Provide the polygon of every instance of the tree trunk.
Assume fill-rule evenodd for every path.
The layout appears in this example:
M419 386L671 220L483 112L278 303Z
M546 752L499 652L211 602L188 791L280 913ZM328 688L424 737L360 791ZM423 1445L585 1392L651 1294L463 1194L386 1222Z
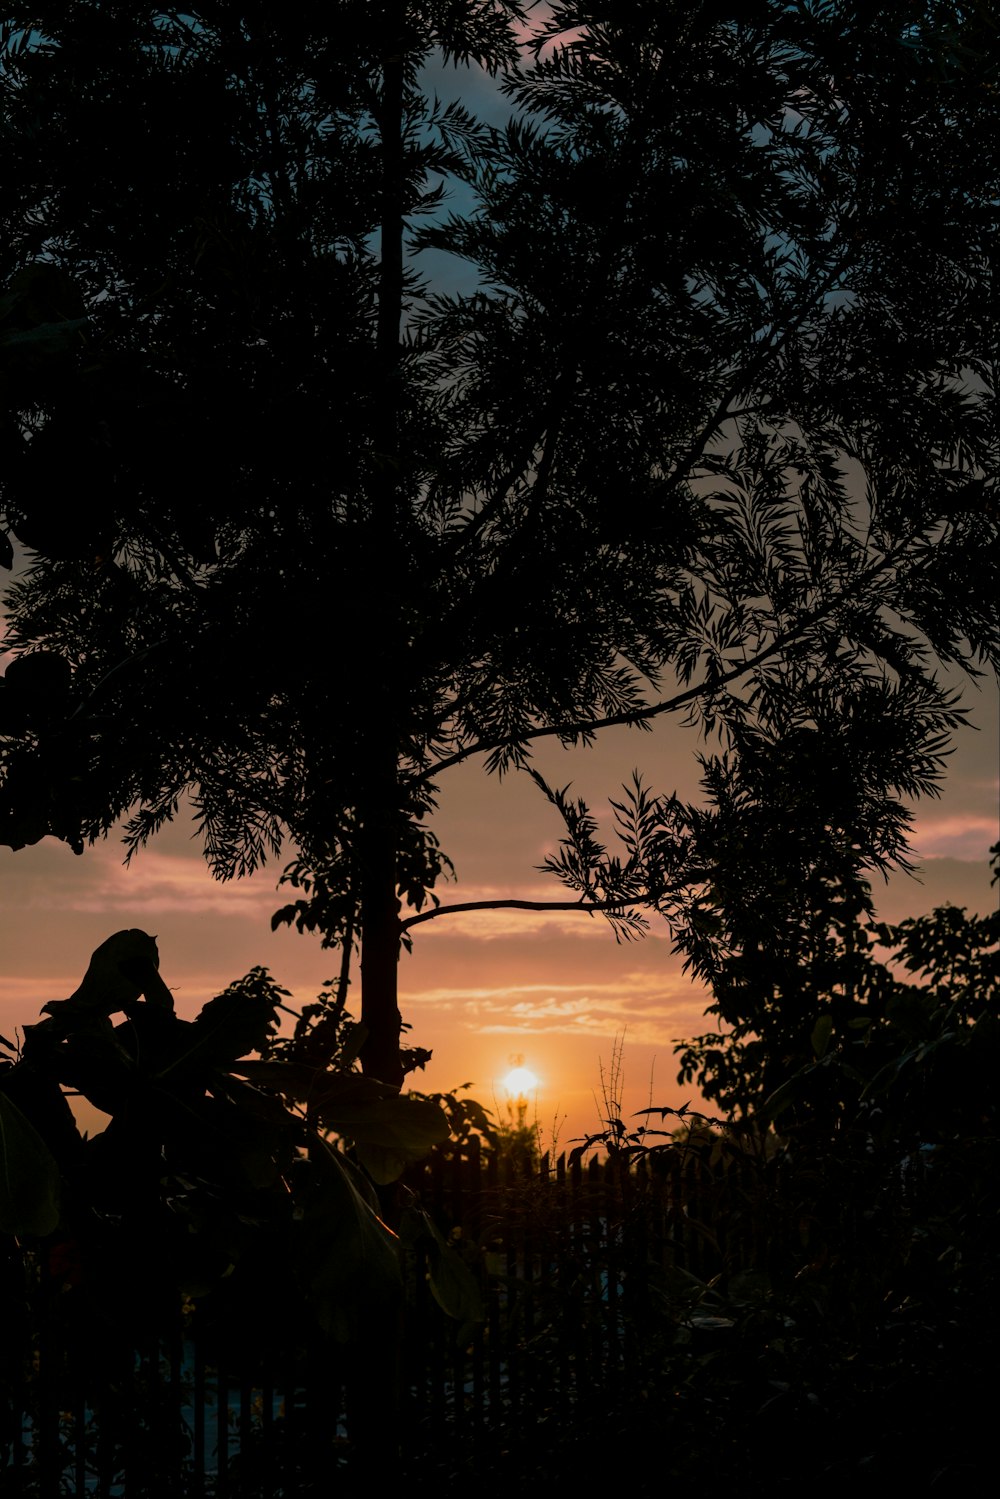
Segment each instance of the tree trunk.
M393 742L391 759L379 783L371 784L361 826L361 920L362 942L361 971L361 1019L368 1033L360 1054L363 1072L400 1089L403 1081L399 1047L401 1022L397 999L400 924L396 877L396 820L390 799L396 792L396 756Z
M383 87L378 121L382 158L381 254L376 354L380 375L379 407L374 426L370 500L365 550L368 587L367 648L370 697L362 741L364 755L360 837L362 1022L369 1031L360 1056L364 1072L398 1088L403 1080L399 1048L401 1019L397 999L400 928L397 892L398 780L397 705L394 698L404 644L399 630L399 488L400 332L403 291L404 178L404 94L405 0L393 0L384 9Z

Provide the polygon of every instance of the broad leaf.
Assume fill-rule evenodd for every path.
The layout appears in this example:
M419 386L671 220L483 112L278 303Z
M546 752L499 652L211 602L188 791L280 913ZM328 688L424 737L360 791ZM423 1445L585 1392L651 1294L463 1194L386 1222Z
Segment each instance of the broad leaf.
M425 1210L410 1207L404 1214L402 1230L407 1242L424 1250L427 1259L428 1279L433 1296L446 1314L462 1324L477 1323L484 1321L485 1313L479 1285L470 1268L451 1244L447 1241Z
M159 974L159 955L155 938L140 929L125 929L110 936L94 950L85 975L76 991L65 1001L53 1001L43 1007L43 1012L59 1017L61 1023L70 1026L75 1016L129 1012L142 995L154 1007L173 1013L173 996Z
M0 1090L0 1231L18 1236L43 1236L53 1232L59 1221L59 1170L53 1155L36 1129L7 1095Z
M438 1103L405 1095L367 1100L340 1096L333 1088L316 1106L317 1115L326 1127L353 1140L360 1158L376 1180L383 1184L396 1179L408 1162L422 1159L433 1147L447 1138L448 1128L446 1116Z
M327 1129L352 1139L364 1164L376 1181L383 1185L398 1178L408 1162L424 1158L433 1146L448 1138L447 1116L436 1101L400 1093L376 1080L354 1073L334 1073L297 1064L249 1061L237 1064L232 1069L259 1086L273 1089L306 1104Z
M318 1173L315 1188L297 1196L303 1210L300 1222L302 1241L300 1272L310 1290L320 1326L339 1341L346 1342L355 1337L369 1316L381 1315L396 1302L403 1288L396 1238L377 1215L356 1172L324 1140L317 1138L313 1143L310 1167Z
M811 1033L811 1045L815 1058L821 1058L825 1055L833 1033L833 1018L831 1014L825 1013L818 1018Z
M162 1071L164 1076L176 1070L188 1070L206 1066L229 1066L239 1058L259 1049L266 1043L274 1018L273 1005L265 998L228 990L206 1004L196 1019L187 1026L183 1045L171 1063Z

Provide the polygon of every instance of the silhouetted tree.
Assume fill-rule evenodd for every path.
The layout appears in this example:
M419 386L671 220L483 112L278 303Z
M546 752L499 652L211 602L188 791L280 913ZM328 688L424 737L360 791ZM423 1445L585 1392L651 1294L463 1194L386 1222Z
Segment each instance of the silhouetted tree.
M934 671L998 653L992 586L996 454L989 423L997 322L988 273L995 247L997 90L985 7L746 3L553 4L528 53L517 53L517 5L197 5L183 14L95 1L5 8L1 367L2 516L36 559L7 595L15 660L2 693L4 840L15 848L52 832L83 847L123 816L134 849L191 797L214 872L240 875L292 840L299 898L280 913L350 954L360 944L366 1071L400 1082L396 959L413 926L445 912L432 892L447 863L429 825L440 775L475 754L493 771L527 767L534 738L585 743L603 727L680 711L726 746L710 766L712 796L769 759L794 786L805 736L819 736L844 793L832 834L861 866L902 856L906 821L894 798L931 789L959 711ZM570 905L605 911L626 936L650 901L690 934L706 888L739 863L697 810L637 792L623 806L626 856L608 858L588 813L542 784L570 824L555 870L572 886ZM419 70L437 54L499 73L515 114L501 130L429 95ZM425 247L466 257L481 278L475 294L443 295L418 275ZM445 215L441 184L462 179L469 209Z

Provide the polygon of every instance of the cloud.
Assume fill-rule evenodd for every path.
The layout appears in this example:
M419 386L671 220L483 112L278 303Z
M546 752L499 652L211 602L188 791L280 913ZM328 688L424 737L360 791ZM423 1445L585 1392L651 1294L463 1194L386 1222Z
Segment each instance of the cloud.
M990 847L1000 836L997 819L969 814L962 814L955 816L938 818L922 818L918 821L912 841L918 858L931 860L945 858L969 861L986 861Z
M279 901L271 874L262 878L223 882L215 880L200 859L146 850L138 856L132 867L124 872L116 866L100 871L88 891L79 893L74 903L77 910L108 910L119 908L140 912L145 909L162 912L187 911L220 916L269 916Z
M478 1035L517 1035L612 1036L624 1029L634 1041L659 1045L668 1039L700 1029L706 1001L703 992L684 977L631 970L612 982L520 985L505 984L490 988L436 988L406 993L404 1005L444 1009L458 1013L460 1029Z
M540 3L533 7L530 19L515 24L515 31L518 41L527 53L528 45L550 19L553 7L548 3ZM557 48L578 40L587 35L587 28L581 25L564 29L555 39L547 40L541 50L541 58L549 58ZM531 60L529 55L524 58L525 64Z
M32 976L4 977L0 1005L5 1033L10 1038L13 1030L26 1023L31 1024L37 1020L42 1006L51 999L64 998L74 991L80 982L81 974L66 973L41 980Z
M83 913L129 913L132 919L149 912L154 922L156 913L182 913L249 918L266 922L280 901L273 872L265 871L250 879L226 882L216 881L198 854L166 852L156 848L143 850L128 868L123 867L121 846L107 843L88 850L78 861L60 847L43 845L19 852L17 866L5 870L16 905L26 911L54 908Z

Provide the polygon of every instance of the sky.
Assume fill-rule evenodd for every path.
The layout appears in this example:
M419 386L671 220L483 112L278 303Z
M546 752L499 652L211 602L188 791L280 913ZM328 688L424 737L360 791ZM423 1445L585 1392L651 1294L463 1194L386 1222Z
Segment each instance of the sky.
M415 951L401 959L401 1008L415 1044L433 1049L433 1059L414 1085L443 1092L469 1082L480 1101L505 1109L503 1077L518 1056L539 1077L535 1109L545 1145L564 1149L600 1128L602 1077L609 1083L621 1041L621 1105L627 1121L647 1105L675 1107L698 1095L676 1083L673 1041L703 1030L704 994L683 975L663 923L641 941L619 946L602 917L498 911L448 915L414 929ZM176 822L124 869L122 846L111 839L78 856L52 838L17 852L0 847L0 1033L10 1039L49 1000L73 993L96 946L115 930L135 926L157 936L163 975L184 1018L254 965L265 965L292 994L292 1006L309 1001L337 968L337 954L322 950L317 938L269 928L270 915L288 896L274 888L281 862L240 883L217 884L204 866L190 823ZM918 805L914 844L921 860L919 880L900 874L876 892L880 915L893 921L949 902L983 912L993 906L986 852L997 836L998 760L996 693L968 694L979 729L958 737L942 798ZM440 890L444 902L497 898L562 899L563 889L536 869L561 832L554 813L526 777L487 777L479 762L467 762L442 777L437 833L456 865L459 881ZM600 813L637 766L655 791L697 795L696 732L662 719L651 734L614 728L587 752L546 745L535 758L544 775L561 785L568 781ZM99 1117L83 1110L80 1120L93 1131Z
M471 1082L475 1097L504 1111L503 1077L519 1058L539 1077L537 1093L530 1101L546 1145L564 1149L600 1128L605 1091L617 1092L627 1122L643 1107L700 1103L696 1092L675 1082L674 1041L701 1031L707 997L683 974L663 923L641 941L618 946L605 920L580 914L497 911L441 917L414 930L415 951L401 959L401 1008L415 1044L433 1049L433 1059L414 1085L443 1092ZM218 884L204 866L190 821L177 821L126 869L115 837L77 857L51 837L18 853L0 846L0 1033L11 1039L49 1001L74 991L96 946L119 928L138 927L158 936L162 972L181 1016L192 1017L204 1002L255 965L265 965L292 994L292 1006L309 1001L336 970L338 955L287 928L271 933L270 914L290 896L274 887L282 861L241 882ZM958 736L942 798L918 806L914 844L920 863L919 878L898 874L876 892L880 916L894 921L949 902L983 912L993 905L986 851L997 838L998 766L997 693L990 685L966 693L975 729ZM443 778L436 831L457 868L458 884L441 890L442 900L562 899L563 889L536 869L561 834L556 815L525 776L488 777L477 759L454 768ZM697 734L672 718L657 720L651 733L612 729L590 750L566 751L544 740L534 762L552 784L572 786L600 815L637 767L655 792L697 796ZM500 124L507 110L484 75L429 68L424 81L446 98L460 94L483 115ZM450 257L425 256L424 269L436 285L464 288L469 272ZM100 1118L82 1109L81 1121L94 1130Z

